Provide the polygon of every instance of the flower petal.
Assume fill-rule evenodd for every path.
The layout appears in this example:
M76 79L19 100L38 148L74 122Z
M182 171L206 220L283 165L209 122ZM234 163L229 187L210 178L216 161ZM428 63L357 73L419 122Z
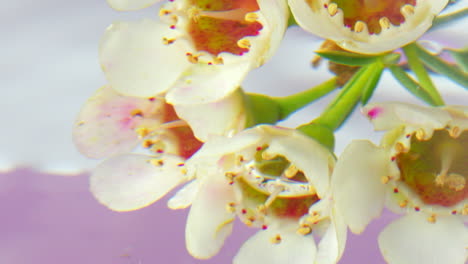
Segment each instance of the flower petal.
M317 251L314 239L312 235L301 235L296 233L294 228L277 228L269 227L268 229L259 231L243 244L233 261L234 264L266 263L271 264L282 264L286 263L303 264L307 264L314 263L315 256ZM280 243L271 243L277 235L280 235L281 239Z
M168 202L168 207L171 209L182 209L186 208L191 205L196 196L197 193L199 188L199 180L196 179L188 183L175 194Z
M185 45L183 41L176 41L169 45L163 45L163 38L169 38L171 33L169 28L166 24L156 21L147 19L137 22L116 22L109 27L102 38L100 44L100 51L99 58L103 69L108 80L113 88L118 92L125 95L143 97L151 97L164 92L170 88L181 74L191 65L185 57Z
M92 158L103 158L115 154L129 152L137 145L140 140L135 130L144 120L143 117L147 114L154 114L160 105L158 100L151 101L144 99L120 96L108 86L104 86L97 91L85 104L81 110L74 125L73 132L73 141L80 152L85 155ZM137 115L131 113L137 108L143 114ZM154 120L156 126L158 121Z
M166 155L157 160L149 156L133 154L126 154L113 157L100 164L92 173L90 177L90 189L92 193L99 202L113 210L118 211L129 211L138 209L149 205L159 199L179 184L183 182L184 176L177 164L184 161L176 156Z
M186 246L191 255L197 258L206 259L216 255L224 243L224 241L231 232L235 215L226 209L228 204L234 202L234 194L232 188L225 179L223 175L212 174L204 178L196 197L192 204L187 220L186 233Z
M291 135L277 136L272 139L268 149L268 152L281 154L302 170L307 178L314 186L319 196L323 197L330 187L330 170L334 165L334 158L331 152L321 144L312 139L307 137L295 130L291 130ZM276 127L268 126L262 126L263 128L268 129L268 134ZM277 128L283 130L285 129Z
M345 222L354 233L361 233L369 222L380 215L384 205L385 189L386 185L381 182L381 177L386 175L388 168L388 158L385 151L373 145L370 141L356 140L347 146L338 160L332 176L332 189L338 212L342 215Z
M190 126L196 137L202 141L207 141L211 136L216 135L226 136L240 131L245 128L246 120L246 113L244 109L244 101L242 92L238 90L219 101L205 104L187 105L176 105L175 108L178 116L190 124Z
M432 263L436 264L440 263L461 264L465 263L468 256L466 248L468 244L468 229L457 216L452 216L438 217L436 223L431 223L426 219L427 215L420 213L412 213L399 219L388 225L382 232L379 237L379 245L383 255L388 263L408 264L421 263Z
M155 3L162 1L163 0L107 0L108 4L114 9L118 10L119 11L129 11L141 9L148 7L154 4Z
M432 130L436 128L441 128L446 126L450 119L450 115L446 112L439 108L424 107L411 104L396 102L390 102L386 103L371 103L362 108L362 113L368 117L373 124L376 130L387 130L404 125L418 127L424 127Z
M180 79L168 93L166 96L166 100L173 105L185 104L184 105L207 103L220 100L235 91L240 85L249 71L250 69L250 63L247 61L241 61L241 62L223 65L197 65L187 72L185 72L185 77Z
M342 255L346 244L347 232L347 227L342 216L337 212L332 212L331 222L329 226L321 240L318 246L318 250L315 264L334 264L338 262Z

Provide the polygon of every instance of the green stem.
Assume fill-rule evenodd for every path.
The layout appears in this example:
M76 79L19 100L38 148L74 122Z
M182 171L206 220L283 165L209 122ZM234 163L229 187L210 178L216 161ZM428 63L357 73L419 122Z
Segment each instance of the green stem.
M396 65L392 65L388 67L395 78L399 81L401 85L405 88L411 93L428 104L435 107L435 103L434 103L432 98L426 91L422 89L420 84L415 81L412 77L407 74L405 70L400 67Z
M436 72L437 72L446 76L450 79L464 87L468 89L468 74L463 72L458 68L451 65L447 63L443 60L438 57L431 54L420 46L416 44L415 47L417 53L424 64Z
M300 109L308 105L312 102L326 95L331 92L337 88L336 83L336 77L334 77L329 80L310 89L299 93L284 97L273 98L278 104L280 108L280 120L284 120L290 115Z
M448 14L436 17L433 22L432 26L430 30L434 30L451 23L463 18L466 18L468 14L468 8L464 8L455 12Z
M440 106L445 104L437 89L434 85L428 73L418 56L417 48L415 43L412 43L402 48L407 58L410 69L414 72L420 83L422 87L429 95L432 99L436 106Z
M368 81L372 76L382 65L380 61L379 61L363 67L348 81L341 91L328 106L319 117L311 122L311 124L318 124L323 125L333 130L338 129L357 105L363 93L363 91L367 86Z

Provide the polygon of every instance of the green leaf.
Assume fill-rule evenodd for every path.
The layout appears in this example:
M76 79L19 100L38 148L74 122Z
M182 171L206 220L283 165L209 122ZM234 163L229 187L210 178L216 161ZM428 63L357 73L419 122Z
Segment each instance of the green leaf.
M362 66L367 65L374 62L381 57L381 55L377 56L365 55L356 53L352 53L343 51L323 50L319 50L315 52L320 56L329 60L336 63L345 65L354 66Z
M466 48L458 49L447 49L447 50L456 62L459 67L460 65L461 70L465 72L468 72L468 47L464 47Z
M440 74L444 75L453 81L468 89L468 73L463 72L458 68L454 66L449 64L440 58L435 55L433 55L418 45L415 45L417 53L423 63L434 71Z
M376 67L371 70L374 71L370 74L369 78L364 86L362 95L361 100L362 105L366 105L375 90L380 79L384 69L384 65L382 64L376 63Z
M424 90L422 89L421 85L414 80L411 76L407 74L405 70L398 66L394 65L390 66L389 67L389 68L394 77L398 80L403 87L404 87L411 93L418 98L422 100L428 104L432 106L436 106L435 102L433 101L431 96Z

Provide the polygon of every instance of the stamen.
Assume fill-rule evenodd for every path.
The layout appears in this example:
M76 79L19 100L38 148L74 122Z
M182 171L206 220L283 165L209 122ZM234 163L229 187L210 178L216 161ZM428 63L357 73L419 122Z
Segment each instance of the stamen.
M455 157L455 153L454 149L450 146L448 145L444 145L441 149L441 154L440 152L441 160L441 169L440 173L436 176L435 180L435 184L439 186L443 186L446 182L447 174L450 168Z
M312 228L308 224L304 224L302 225L301 225L299 229L297 231L298 234L303 235L307 235L311 233L312 232Z
M174 43L175 41L175 39L169 39L165 37L163 37L163 44L165 45L169 45Z
M333 16L337 14L336 13L338 12L338 5L335 3L331 3L329 4L327 9L329 14L331 15L329 16Z
M358 33L363 31L366 26L364 22L360 21L357 21L354 26L354 31Z
M437 222L436 221L436 216L437 215L433 214L431 216L427 218L428 222L433 223Z
M160 167L164 165L164 161L161 159L152 159L151 158L150 163L156 166Z
M279 244L281 241L282 240L280 235L278 234L269 241L274 244Z
M247 49L249 49L251 46L251 44L249 40L245 39L242 39L238 41L237 44L240 48Z
M411 5L404 5L401 9L402 14L406 16L409 16L414 14L414 7Z
M380 17L379 23L382 29L389 29L391 24L389 19L386 17L382 17L381 19Z
M258 14L256 13L247 13L245 16L245 21L252 23L252 22L256 22L259 18Z
M270 153L266 151L263 151L261 155L262 159L267 160L271 160L275 158L276 158L277 154Z
M141 127L142 128L137 128L135 131L138 135L140 138L143 138L149 135L151 131L147 128Z
M295 165L291 164L285 171L284 174L288 179L289 177L289 179L294 177L299 171L297 167Z
M175 120L173 121L167 122L160 125L159 128L164 129L173 129L171 128L185 127L189 125L183 120Z
M139 116L142 117L143 115L143 111L139 109L133 109L132 111L131 109L130 115L133 117Z

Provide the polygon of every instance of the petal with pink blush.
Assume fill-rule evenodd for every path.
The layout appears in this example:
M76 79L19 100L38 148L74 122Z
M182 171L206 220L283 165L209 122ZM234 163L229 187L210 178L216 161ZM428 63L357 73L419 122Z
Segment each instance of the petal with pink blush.
M108 86L104 86L97 91L85 104L81 110L75 123L73 129L73 139L76 146L80 152L89 157L94 158L101 158L116 154L130 151L138 144L139 140L138 135L134 130L143 122L149 122L143 117L148 116L157 116L161 102L157 100L150 100L137 98L125 97L117 94ZM157 118L150 122L155 126L159 124Z

